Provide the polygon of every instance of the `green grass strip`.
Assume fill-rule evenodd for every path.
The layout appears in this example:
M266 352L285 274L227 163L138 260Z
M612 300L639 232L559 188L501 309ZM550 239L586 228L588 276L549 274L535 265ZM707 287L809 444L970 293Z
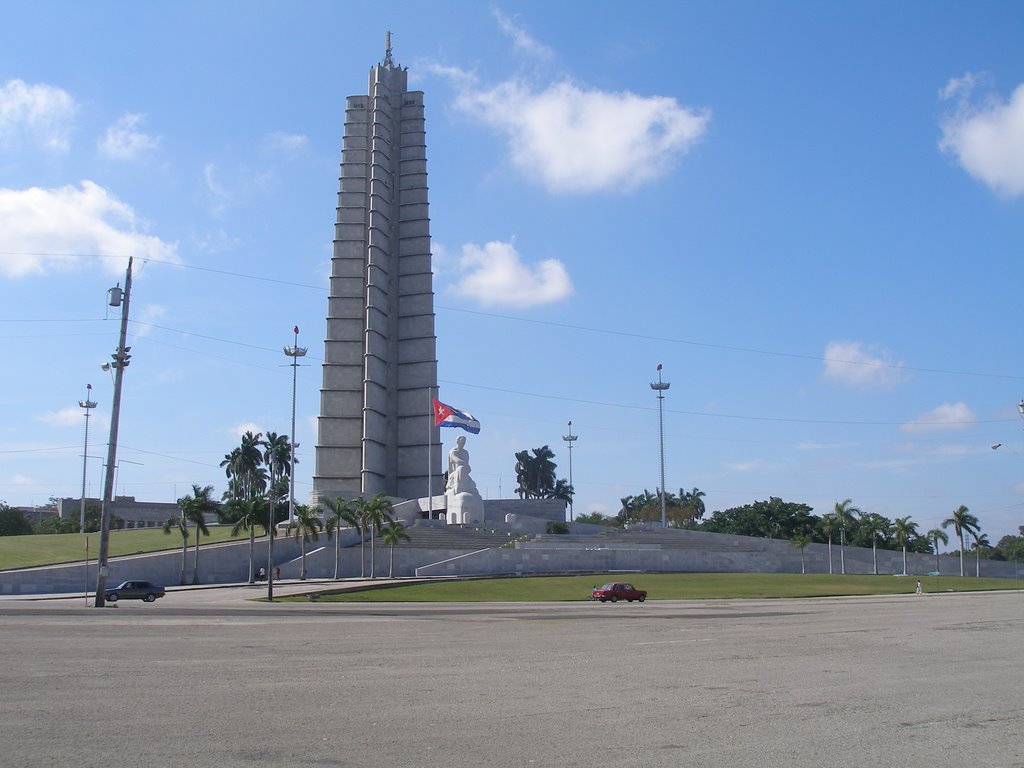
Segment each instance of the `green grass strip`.
M829 596L914 594L918 577L859 575L715 573L652 573L621 575L597 574L577 576L537 576L467 579L361 589L329 594L329 586L319 590L319 601L360 602L524 602L588 600L592 586L616 580L629 582L638 588L648 590L648 600L814 597ZM943 577L923 576L921 580L924 593L1017 589L1021 584L1010 579ZM308 602L308 596L284 599Z
M96 560L99 547L99 533L79 534L75 533L0 537L0 570L82 561L86 558L86 542L88 538L88 554L92 562ZM113 557L165 550L181 550L182 540L176 529L170 534L164 534L161 528L140 529L111 531L109 542L109 556ZM200 546L248 537L245 532L241 537L230 537L231 526L210 526L211 535L201 537ZM195 530L190 528L189 545L191 550L195 544Z

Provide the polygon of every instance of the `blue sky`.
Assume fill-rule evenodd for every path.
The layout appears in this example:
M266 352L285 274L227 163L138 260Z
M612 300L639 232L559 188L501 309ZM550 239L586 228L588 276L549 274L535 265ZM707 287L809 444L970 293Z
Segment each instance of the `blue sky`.
M245 429L290 433L292 380L283 351L296 324L309 353L298 373L298 495L310 490L345 96L365 92L368 69L383 58L385 30L391 30L395 59L425 93L441 399L478 417L483 431L468 440L474 479L487 498L513 495L515 451L549 444L567 478L566 423L573 421L575 512L616 513L621 497L659 486L657 402L649 385L664 365L666 487L704 490L709 512L776 496L827 511L842 498L891 518L911 515L925 532L965 503L992 541L1024 524L1024 362L1020 302L1024 281L1024 6L1016 2L704 3L391 2L81 4L42 2L10 5L0 32L0 335L6 348L0 431L0 500L24 506L81 492L86 384L98 403L90 427L89 494L100 495L113 382L99 367L116 348L119 317L104 301L134 255L136 260L116 491L152 501L172 501L198 482L226 489L219 463Z

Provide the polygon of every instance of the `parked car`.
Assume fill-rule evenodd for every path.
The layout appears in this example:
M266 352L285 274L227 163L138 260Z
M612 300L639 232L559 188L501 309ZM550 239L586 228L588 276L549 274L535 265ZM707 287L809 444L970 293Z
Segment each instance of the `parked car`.
M621 582L614 582L605 584L601 588L596 588L592 591L591 598L603 602L609 601L616 602L621 599L631 602L635 600L642 602L646 599L647 593L645 590L636 589L632 584Z
M163 587L155 585L150 582L134 580L135 581L125 581L115 587L105 590L104 595L105 601L116 602L120 599L138 599L152 602L161 597L165 596L165 591Z

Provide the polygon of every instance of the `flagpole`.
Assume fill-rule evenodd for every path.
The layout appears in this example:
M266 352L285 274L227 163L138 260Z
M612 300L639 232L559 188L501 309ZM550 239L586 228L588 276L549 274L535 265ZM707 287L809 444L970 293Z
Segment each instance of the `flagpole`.
M428 405L430 416L428 419L428 446L427 457L428 465L427 469L428 483L428 520L432 519L432 433L434 416L433 409L433 387L428 385L427 389L428 395Z

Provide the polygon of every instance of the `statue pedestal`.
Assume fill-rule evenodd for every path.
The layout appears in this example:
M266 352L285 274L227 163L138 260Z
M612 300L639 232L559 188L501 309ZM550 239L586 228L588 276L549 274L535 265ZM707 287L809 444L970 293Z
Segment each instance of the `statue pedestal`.
M446 519L449 524L482 524L484 520L484 510L483 499L478 495L465 492L452 495L446 495L447 511Z

